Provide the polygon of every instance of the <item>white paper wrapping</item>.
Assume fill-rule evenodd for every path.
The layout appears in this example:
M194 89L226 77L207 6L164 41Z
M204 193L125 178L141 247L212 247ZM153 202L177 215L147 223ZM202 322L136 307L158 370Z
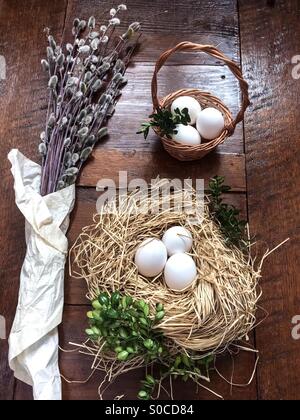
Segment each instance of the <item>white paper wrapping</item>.
M9 340L9 364L17 378L33 387L33 395L35 400L61 400L61 381L58 363L58 335L57 326L61 323L64 299L64 270L68 248L68 242L65 235L69 224L69 215L73 208L75 197L75 189L74 185L44 197L39 194L41 175L41 167L28 159L18 151L14 149L9 153L8 157L12 165L16 203L25 218L25 231L27 250L20 277L19 301Z

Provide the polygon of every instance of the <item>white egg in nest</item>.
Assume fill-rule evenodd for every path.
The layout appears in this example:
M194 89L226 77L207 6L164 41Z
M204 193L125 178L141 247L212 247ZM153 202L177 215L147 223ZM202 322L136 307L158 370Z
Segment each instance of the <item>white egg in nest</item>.
M181 291L185 289L191 285L195 281L197 274L197 270L196 265L192 257L186 254L182 253L180 254L176 254L170 257L167 262L165 267L164 274L165 282L169 288L175 291Z
M195 146L200 145L201 143L201 138L199 132L193 127L189 125L177 124L176 129L177 133L172 135L172 139L177 142L184 145Z
M138 248L135 255L135 263L138 268L139 273L144 276L153 278L159 275L164 269L165 265L167 261L167 250L165 246L162 241L155 238L149 238L144 240Z
M222 132L224 128L225 124L224 118L221 112L214 108L210 107L203 110L199 113L197 117L196 126L198 131L202 137L208 140L212 140L218 137Z
M187 229L182 226L175 226L168 229L163 236L162 240L167 249L169 256L179 253L183 253L188 252L191 250L193 243L192 235Z
M201 111L201 106L198 101L194 98L190 96L181 96L176 99L173 102L171 106L171 111L174 115L176 109L178 109L181 111L186 108L188 109L188 112L191 120L189 124L193 125L197 122L196 121L198 115Z

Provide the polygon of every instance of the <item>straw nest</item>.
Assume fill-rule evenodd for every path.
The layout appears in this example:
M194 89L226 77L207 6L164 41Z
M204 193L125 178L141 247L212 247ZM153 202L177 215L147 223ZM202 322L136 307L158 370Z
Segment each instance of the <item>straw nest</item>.
M157 301L164 304L166 316L157 327L163 332L171 348L191 354L219 353L238 340L245 339L256 323L255 312L260 295L257 285L261 269L255 269L252 261L236 248L229 247L220 232L218 225L212 221L206 204L203 213L196 205L196 195L192 198L195 208L186 212L178 211L176 204L176 194L181 194L179 199L190 200L190 194L175 193L169 209L165 204L169 198L157 197L155 204L150 197L141 198L140 194L134 193L117 205L110 203L110 212L106 206L99 214L94 216L94 224L85 228L71 250L71 273L73 277L84 278L87 283L88 291L87 296L91 301L98 297L99 291L111 292L115 290L131 295L137 299L145 299L154 310ZM183 292L172 291L165 285L163 274L152 280L140 276L133 260L137 247L145 238L152 237L161 238L164 232L173 225L183 225L193 234L193 248L191 254L197 265L198 275L192 286ZM153 206L161 211L151 212ZM97 349L90 349L90 353L97 353Z

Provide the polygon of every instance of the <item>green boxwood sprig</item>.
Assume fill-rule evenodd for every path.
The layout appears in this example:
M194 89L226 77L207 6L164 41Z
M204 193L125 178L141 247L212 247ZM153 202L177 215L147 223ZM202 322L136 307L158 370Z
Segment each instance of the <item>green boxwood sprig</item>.
M162 136L166 136L167 138L171 139L174 134L177 134L176 126L179 124L187 125L192 121L189 115L188 108L184 108L182 111L178 108L174 110L174 113L165 108L159 108L155 113L149 116L149 121L141 124L141 130L136 133L139 134L143 134L145 139L147 139L151 127L156 127L160 129Z
M130 296L121 296L120 292L115 292L110 295L105 292L99 295L98 299L92 302L93 310L87 313L90 326L85 332L91 340L96 341L100 339L105 339L105 345L104 350L114 352L118 361L127 361L137 355L143 355L147 363L162 356L164 350L162 344L162 334L154 330L154 326L162 320L165 314L164 309L162 304L157 304L155 313L151 315L149 306L144 300L135 300Z
M142 400L148 400L151 398L156 387L159 383L171 375L174 379L181 378L185 382L190 379L196 382L202 376L208 377L209 375L208 371L211 364L214 360L214 356L210 355L201 359L195 359L183 353L175 356L168 355L160 372L160 377L156 380L151 374L147 374L144 380L140 381L142 386L138 393L138 398Z
M208 358L197 360L189 357L185 354L171 355L164 343L164 339L163 334L154 328L164 318L165 314L164 306L158 302L153 312L149 305L143 300L134 300L131 296L125 295L121 295L117 290L110 295L104 292L99 295L97 299L92 302L92 310L87 313L89 324L89 328L85 330L90 340L97 342L101 340L105 340L105 344L103 350L115 354L116 359L120 362L125 362L137 356L143 356L146 365L157 363L161 366L160 379L156 379L148 373L145 378L141 383L141 388L138 393L138 398L144 400L150 400L156 387L160 382L171 375L175 378L181 378L185 381L189 379L197 380L204 370L207 372L212 359Z
M212 216L218 223L227 243L238 247L243 250L247 249L248 245L248 241L245 234L246 232L245 228L247 223L246 221L240 219L240 211L235 207L226 203L224 203L222 195L231 190L231 187L224 184L225 180L224 177L216 176L210 180L209 185L210 211Z

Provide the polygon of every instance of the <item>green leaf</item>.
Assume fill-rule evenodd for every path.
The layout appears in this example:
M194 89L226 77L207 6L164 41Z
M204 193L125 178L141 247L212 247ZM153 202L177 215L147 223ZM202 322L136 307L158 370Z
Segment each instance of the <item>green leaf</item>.
M138 396L138 398L144 400L148 400L150 397L148 393L144 390L140 390L142 391L139 391Z
M134 318L138 318L139 316L138 312L136 310L132 309L131 309L127 312Z
M128 305L127 304L127 298L128 297L124 296L122 298L122 305L123 309L126 309Z
M107 317L114 319L118 319L119 315L118 317L118 313L115 309L109 308L111 309L108 309L106 313Z
M150 312L150 308L149 305L146 304L143 309L144 314L147 318L148 317Z
M140 300L136 302L135 306L139 309L143 310L146 304L143 300Z
M120 353L118 353L117 357L119 361L126 361L128 359L129 353L125 350L121 351Z
M142 325L147 326L148 326L148 321L144 318L140 318L139 321Z
M144 139L146 140L149 134L150 129L151 125L151 123L144 123L141 125L141 129L136 133L138 134L142 134L144 135Z
M100 304L104 305L108 305L109 301L109 297L107 293L101 293L98 299Z
M111 302L113 307L115 308L119 306L120 300L120 293L118 292L113 292L111 296Z
M158 321L162 320L164 318L165 314L164 310L160 310L162 311L157 312L155 319Z
M103 322L103 318L101 316L100 312L101 311L95 310L92 312L93 316L94 320L95 320L99 322Z
M99 310L101 309L101 305L99 301L97 300L96 300L92 302L92 305L94 309Z
M149 374L147 374L145 380L146 378L146 382L150 385L155 385L156 383L155 379Z
M143 345L148 349L152 349L154 344L153 340L149 339L148 339L144 341Z
M85 331L88 336L93 336L94 334L93 330L91 329L86 329Z
M182 360L181 356L178 355L175 360L174 366L176 370L182 362Z
M186 354L182 354L182 356L181 356L183 364L188 368L192 367L191 366L191 362L189 358Z
M127 339L129 335L125 328L121 327L123 328L120 328L119 332L120 336L124 339Z
M92 326L92 330L93 332L96 336L100 336L101 334L100 328L99 330L95 325L93 328Z
M89 311L88 313L87 311L87 317L90 319L94 319L93 311Z
M159 312L163 310L164 308L163 304L161 303L157 303L156 306L156 311Z
M133 301L133 298L130 296L126 296L126 301L128 306L132 305Z
M108 335L108 330L105 328L101 328L101 334L103 337L107 337Z

